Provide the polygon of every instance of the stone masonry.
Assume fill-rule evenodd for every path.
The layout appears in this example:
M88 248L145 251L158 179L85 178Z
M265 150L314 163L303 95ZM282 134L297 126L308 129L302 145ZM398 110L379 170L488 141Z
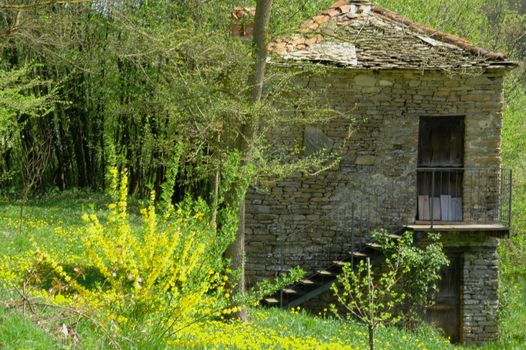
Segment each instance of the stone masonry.
M295 266L300 266L308 272L325 267L333 260L348 256L351 249L369 239L371 230L382 228L395 229L414 223L417 218L417 199L423 192L417 192L417 184L424 186L422 175L417 176L421 123L456 125L464 143L455 159L462 175L460 187L455 182L455 218L462 217L462 223L498 223L502 218L501 198L503 175L499 169L503 103L503 76L516 65L504 55L477 47L463 39L413 22L389 10L377 7L365 0L339 0L329 8L307 20L290 37L277 39L268 45L272 56L271 69L289 69L298 73L297 90L314 92L323 106L327 104L336 112L332 118L301 128L278 128L275 137L288 145L300 144L306 156L325 149L340 155L338 166L314 176L294 175L280 181L273 181L265 188L252 187L246 198L246 275L249 285L263 278L272 277ZM469 343L485 342L497 337L496 314L498 306L497 234L465 230L461 232L443 232L444 246L455 254L461 272L457 273L459 325L454 327L461 341ZM425 141L428 148L439 153L449 147L430 145L433 141ZM318 73L308 70L306 66L318 66ZM252 12L242 8L243 17ZM431 118L445 118L436 123ZM443 167L449 163L438 162ZM426 166L434 166L431 160Z
M347 255L352 245L366 241L372 229L395 227L414 222L416 215L416 177L419 123L420 117L460 116L465 120L465 167L500 167L500 130L502 126L502 71L465 74L454 74L438 71L356 71L328 68L325 77L305 77L303 88L319 90L328 100L332 108L340 112L343 116L310 128L309 133L299 129L287 131L288 137L311 148L318 144L327 145L341 154L341 162L337 168L312 177L297 175L275 183L265 190L252 189L247 197L246 220L246 269L248 282L252 283L260 279L274 276L295 266L311 271L327 266L330 261ZM491 246L471 247L464 252L464 275L461 313L463 342L482 342L496 338L497 278L496 242ZM464 216L469 217L469 209L478 206L465 195ZM306 135L319 134L316 140L305 140Z
M366 239L369 229L381 227L394 227L414 222L416 214L416 177L419 118L423 116L457 116L465 118L465 167L498 167L500 163L500 131L502 124L502 87L503 77L501 72L466 75L451 75L440 72L391 71L371 72L327 71L327 77L309 78L306 88L325 90L331 106L346 116L318 127L334 144L332 149L341 152L342 158L338 168L312 177L298 175L273 184L265 191L250 191L247 200L247 278L251 281L272 276L285 269L298 265L310 270L324 266L329 260L345 254L351 243L351 209L355 206L354 227L366 227L365 232L354 232L356 244ZM302 143L304 130L291 130L289 136ZM475 203L465 203L465 214Z
M461 318L460 333L461 343L482 343L498 339L497 317L498 307L498 257L497 253L498 239L488 232L448 232L442 234L442 242L446 250L455 250L461 253L463 264L461 273L462 277L460 296L460 312Z

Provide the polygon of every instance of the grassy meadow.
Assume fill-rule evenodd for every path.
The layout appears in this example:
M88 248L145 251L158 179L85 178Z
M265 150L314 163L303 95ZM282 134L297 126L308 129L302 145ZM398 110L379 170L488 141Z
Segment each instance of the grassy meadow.
M304 91L292 94L288 82L296 82L295 76L272 69L262 102L254 104L248 93L254 84L247 84L257 62L250 46L231 38L233 8L255 4L247 0L198 1L19 1L1 1L0 108L0 349L72 349L368 349L367 326L358 322L344 322L325 313L315 315L301 309L285 310L253 306L248 309L250 322L242 323L232 317L246 301L234 300L235 274L227 268L223 254L237 233L238 191L254 177L282 176L297 169L311 169L310 163L289 164L299 151L294 146L285 157L281 145L263 144L248 153L233 151L239 139L251 144L267 143L263 127L247 128L257 132L253 141L239 125L272 126L270 136L286 121L287 128L314 124L328 112L319 98ZM478 347L454 346L437 330L426 324L411 332L390 326L377 330L377 349L449 349L526 350L526 54L526 6L524 0L372 0L377 5L384 6L415 21L464 37L479 46L508 53L520 66L505 79L505 111L501 130L497 125L494 133L502 132L502 167L513 169L513 222L510 237L500 243L500 286L499 341ZM269 38L282 36L334 1L274 0ZM109 164L134 164L129 181L108 185L105 170ZM128 191L137 197L149 195L149 183L161 196L157 208L147 200L128 199ZM194 198L208 194L219 182L226 187L219 186L208 203ZM106 187L112 195L76 189ZM290 119L283 111L310 111ZM262 158L247 167L245 160ZM182 184L174 197L175 182ZM261 174L252 174L263 163ZM172 199L182 200L173 208Z
M363 324L339 321L325 314L313 315L301 309L290 310L251 308L250 312L250 322L243 324L236 321L226 321L218 319L192 324L180 330L178 338L169 344L170 348L222 349L367 349L367 329ZM104 195L77 191L49 195L23 203L3 198L0 207L0 236L3 243L0 247L0 256L22 255L38 246L57 253L74 250L78 243L86 234L86 223L81 219L82 213L89 212L101 214L108 200ZM128 342L125 335L116 342L106 335L94 321L58 306L25 303L17 291L2 289L0 293L0 349L68 349L72 348L95 349L123 348L130 349L149 349L166 348L166 344L154 341L140 343ZM485 345L482 349L526 349L526 304L526 281L516 274L512 275L502 274L501 279L501 301L502 305L500 318L501 338L497 343ZM428 326L422 326L413 333L391 327L379 329L377 340L377 349L444 349L465 348L452 345L437 331ZM130 208L132 225L140 222L139 211L140 203L132 203Z

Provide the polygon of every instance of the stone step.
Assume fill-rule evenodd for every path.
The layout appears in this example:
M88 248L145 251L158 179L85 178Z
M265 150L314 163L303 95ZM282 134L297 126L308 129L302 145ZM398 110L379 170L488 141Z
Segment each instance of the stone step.
M316 271L319 275L324 276L333 276L336 275L332 272L325 270L318 270Z
M297 291L293 289L289 288L286 288L282 289L282 292L286 294L297 294Z
M378 243L372 242L368 242L370 243L366 243L366 246L369 248L376 250L378 250L382 248L382 246Z
M262 300L268 305L275 305L279 304L279 300L275 298L269 297L267 297Z
M365 253L361 252L360 252L354 251L356 252L350 252L351 256L358 258L362 258L370 256L369 255Z
M332 265L324 269L317 270L314 274L307 278L301 279L293 286L286 287L281 290L281 296L274 295L264 298L263 302L270 306L279 306L281 297L286 299L285 305L294 304L298 305L318 294L318 290L330 285L341 271L344 265L349 263L351 259L346 259L340 260L333 260ZM362 251L353 251L349 252L350 256L358 260L368 257L374 257L380 253L371 251L372 250L376 251L381 250L382 246L376 242L368 242L362 247L366 248L366 252ZM402 238L398 231L387 235L390 239L397 240Z
M316 284L315 282L309 279L303 279L299 281L301 283L306 286L311 286Z

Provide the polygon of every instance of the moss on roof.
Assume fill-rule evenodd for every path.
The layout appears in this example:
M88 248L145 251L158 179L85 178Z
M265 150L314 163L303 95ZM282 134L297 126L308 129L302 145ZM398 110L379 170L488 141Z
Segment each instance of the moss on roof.
M388 10L374 6L366 1L339 1L329 9L304 22L295 34L287 38L277 39L269 45L272 52L282 61L307 61L359 69L428 69L513 68L516 64L506 58L505 54L492 52L475 46L464 39L448 34L439 32L433 29L413 22Z

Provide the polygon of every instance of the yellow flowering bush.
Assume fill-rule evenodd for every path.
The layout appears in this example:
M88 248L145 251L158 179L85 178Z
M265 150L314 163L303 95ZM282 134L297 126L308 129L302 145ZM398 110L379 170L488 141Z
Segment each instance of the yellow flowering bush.
M80 238L81 254L68 256L63 252L59 255L38 248L21 256L1 259L0 264L0 276L4 288L22 286L34 296L40 296L56 304L63 304L83 310L96 318L105 331L116 335L125 334L128 339L147 342L164 341L176 338L178 331L197 321L221 316L236 311L227 305L230 292L226 286L227 278L221 252L225 249L235 231L235 216L222 215L224 223L219 231L212 226L209 218L210 210L204 201L186 199L176 208L172 206L162 215L157 215L154 203L155 194L152 193L149 206L141 210L142 225L132 225L127 211L127 174L114 168L110 172L112 180L111 189L113 200L108 206L108 213L103 219L93 214L85 214L83 218L87 225L87 233Z
M265 350L270 349L309 350L353 350L354 348L335 338L326 339L323 341L312 336L299 336L288 334L283 334L276 328L271 328L263 327L249 323L233 322L229 323L214 321L210 321L202 325L192 325L183 331L180 339L169 341L169 345L176 347L197 348L234 349L247 350L254 350L258 349Z

